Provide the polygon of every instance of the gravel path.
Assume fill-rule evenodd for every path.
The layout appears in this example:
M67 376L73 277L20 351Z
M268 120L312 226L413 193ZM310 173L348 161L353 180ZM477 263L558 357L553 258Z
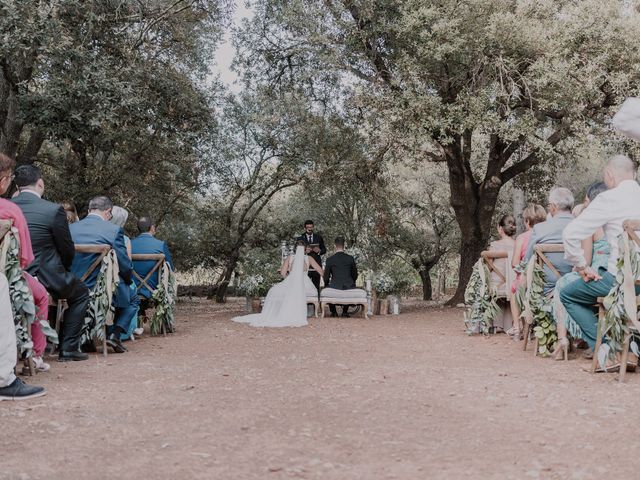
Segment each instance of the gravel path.
M617 384L614 375L592 375L581 371L587 361L555 362L534 357L503 336L487 338L464 336L459 309L420 308L396 317L313 320L307 328L275 330L256 329L229 321L238 303L221 306L204 301L180 303L177 333L169 337L147 337L133 343L128 354L92 357L89 362L53 364L51 373L38 375L34 381L47 387L49 395L29 402L0 402L0 480L9 479L239 479L518 479L535 478L548 479L635 478L639 442L634 423L640 383L640 376L631 373L626 384Z

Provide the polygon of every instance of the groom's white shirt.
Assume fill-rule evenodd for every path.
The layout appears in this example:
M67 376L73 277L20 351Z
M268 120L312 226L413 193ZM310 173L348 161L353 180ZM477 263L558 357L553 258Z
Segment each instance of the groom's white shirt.
M618 247L618 237L623 231L623 221L640 219L640 186L636 180L624 180L616 187L599 194L578 217L565 228L563 236L565 259L578 268L587 266L581 241L591 236L602 226L611 251L608 264L608 271L613 275L617 274Z

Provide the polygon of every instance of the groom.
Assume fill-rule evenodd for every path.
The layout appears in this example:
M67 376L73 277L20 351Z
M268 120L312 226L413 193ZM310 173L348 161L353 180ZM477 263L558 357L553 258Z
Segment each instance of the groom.
M358 272L354 257L344 252L345 244L345 240L341 237L337 237L334 242L335 246L335 254L328 258L326 264L324 271L324 282L326 287L338 290L350 290L356 288L356 281L358 277ZM348 309L350 305L344 305L342 308L342 317L349 317ZM332 317L337 317L337 312L335 304L329 304Z
M296 239L304 241L306 246L305 253L309 255L317 262L319 266L322 266L322 260L321 256L325 254L326 252L324 241L321 235L314 233L314 222L311 220L306 220L304 224L305 233ZM320 274L312 270L309 270L308 275L316 288L319 292L320 282Z

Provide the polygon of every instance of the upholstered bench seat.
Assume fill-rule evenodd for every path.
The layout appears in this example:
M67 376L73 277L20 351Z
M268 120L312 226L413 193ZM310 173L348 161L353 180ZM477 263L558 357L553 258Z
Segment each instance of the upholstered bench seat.
M368 307L366 290L360 289L340 290L331 288L324 288L321 292L320 298L322 317L325 315L325 305L331 304L340 305L360 305L363 307L363 311L365 318L368 318L367 311Z

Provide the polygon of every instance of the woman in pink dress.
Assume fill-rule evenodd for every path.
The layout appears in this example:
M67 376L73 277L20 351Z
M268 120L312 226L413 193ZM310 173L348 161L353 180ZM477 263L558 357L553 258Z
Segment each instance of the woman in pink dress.
M524 259L532 232L533 226L546 220L546 211L541 205L535 204L530 204L522 211L523 220L526 230L517 237L515 242L512 260L512 267L517 267ZM506 333L512 336L518 342L521 338L521 329L520 310L513 295L516 291L524 282L524 277L518 273L511 287L512 299L510 305L514 326Z

